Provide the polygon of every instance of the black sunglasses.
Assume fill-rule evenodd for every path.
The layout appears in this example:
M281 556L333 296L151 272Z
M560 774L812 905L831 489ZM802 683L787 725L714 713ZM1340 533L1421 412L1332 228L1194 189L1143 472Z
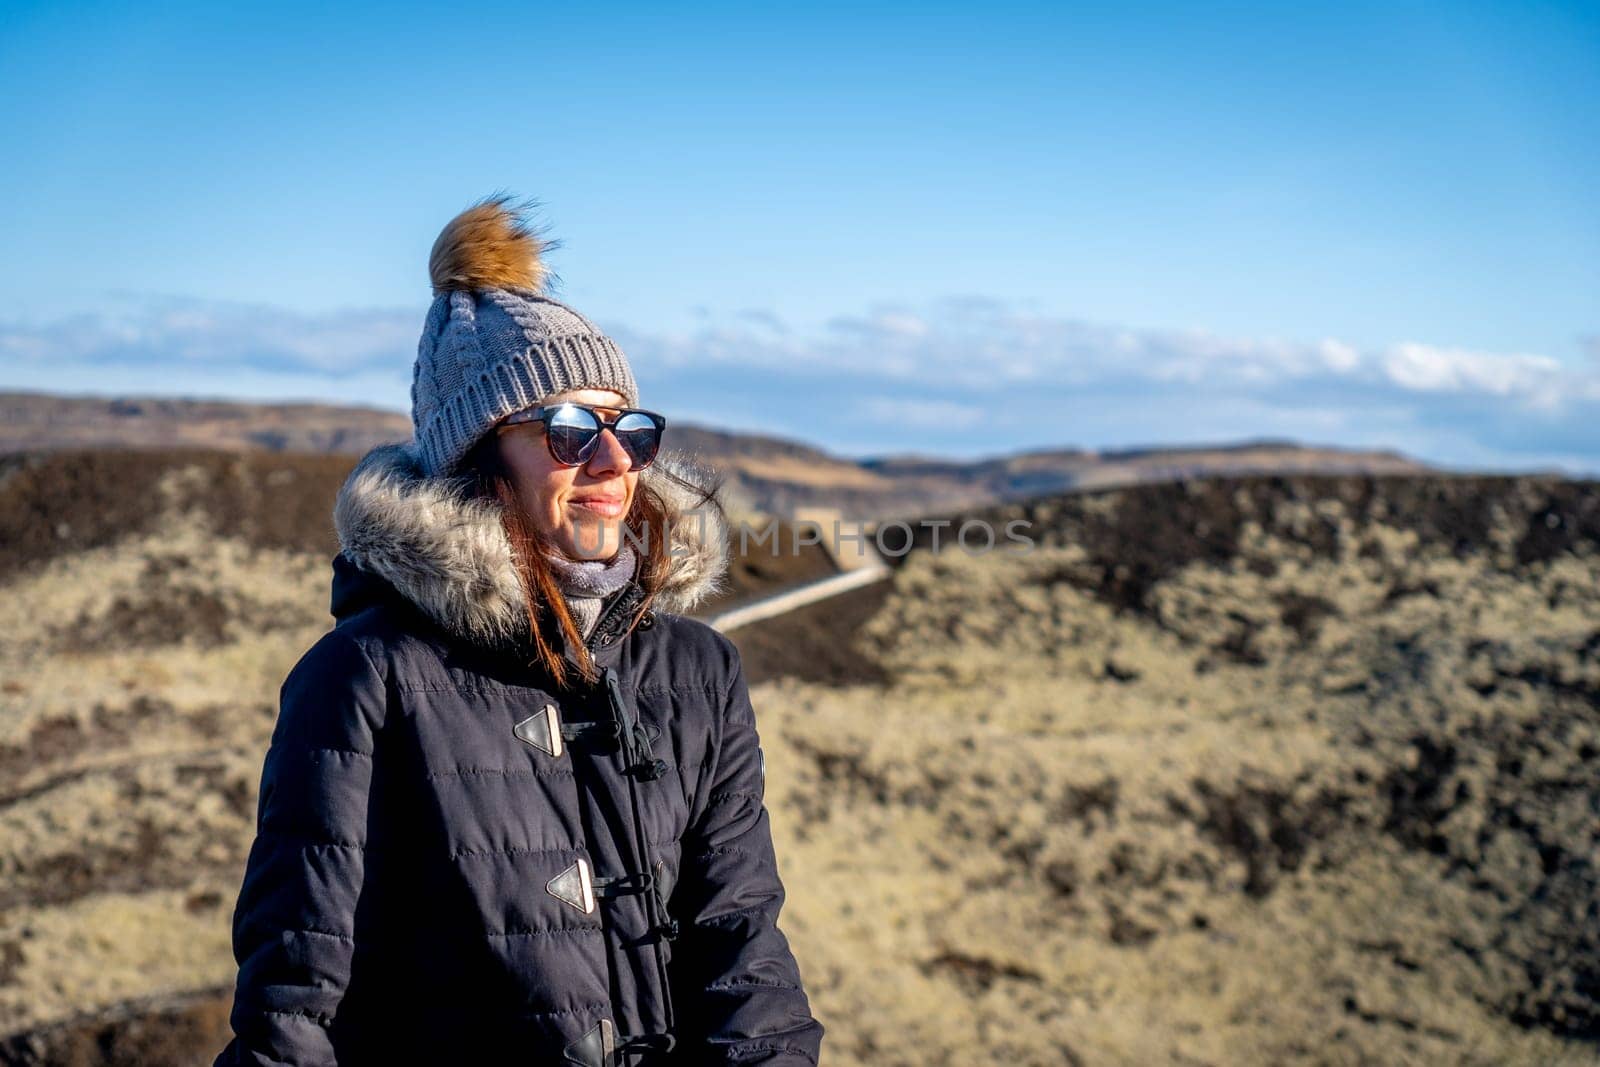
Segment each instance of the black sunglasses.
M629 457L632 469L641 470L649 466L658 453L666 424L665 417L657 413L639 409L600 408L570 401L548 406L539 406L507 416L499 425L504 426L535 422L543 422L548 450L557 463L567 466L582 466L596 453L603 430L610 429ZM617 411L616 416L608 423L601 417L600 410Z

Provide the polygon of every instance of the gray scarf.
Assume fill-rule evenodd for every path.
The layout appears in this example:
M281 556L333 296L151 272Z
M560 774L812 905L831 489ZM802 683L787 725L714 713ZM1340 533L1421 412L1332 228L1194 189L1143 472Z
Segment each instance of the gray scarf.
M625 538L618 552L608 560L572 560L558 553L547 554L546 558L583 637L587 639L600 615L604 599L622 588L634 575L636 568L636 554Z

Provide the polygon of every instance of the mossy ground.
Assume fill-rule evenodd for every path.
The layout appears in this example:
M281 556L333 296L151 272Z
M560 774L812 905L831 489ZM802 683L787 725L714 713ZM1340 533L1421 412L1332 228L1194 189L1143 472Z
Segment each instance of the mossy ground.
M888 586L738 634L750 664L781 872L789 892L782 923L800 961L832 1064L1121 1064L1594 1063L1600 1052L1600 562L1595 486L1545 480L1420 478L1238 479L1082 494L989 512L1036 522L1040 546L1028 554L911 553ZM23 1062L207 1063L226 1038L230 917L251 836L257 783L283 674L328 625L324 543L227 503L254 498L216 485L243 473L176 460L147 479L147 508L77 544L38 536L9 562L0 617L0 1060ZM244 473L291 495L295 478ZM331 493L335 469L298 479Z

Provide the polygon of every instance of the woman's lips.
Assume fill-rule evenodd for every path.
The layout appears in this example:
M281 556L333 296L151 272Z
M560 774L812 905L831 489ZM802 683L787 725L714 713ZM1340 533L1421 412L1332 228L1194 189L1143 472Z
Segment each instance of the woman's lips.
M571 501L572 506L581 508L606 518L616 518L622 515L624 501L620 498L588 498Z

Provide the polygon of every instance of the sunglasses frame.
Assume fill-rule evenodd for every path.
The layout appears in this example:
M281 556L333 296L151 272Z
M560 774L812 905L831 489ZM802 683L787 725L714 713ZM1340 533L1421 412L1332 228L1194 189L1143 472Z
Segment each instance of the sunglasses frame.
M544 425L546 444L553 460L565 467L581 467L592 459L602 435L609 429L616 438L615 424L628 415L643 415L655 425L657 442L656 454L643 464L636 463L632 453L618 437L618 442L629 455L632 470L643 470L649 467L659 455L667 423L666 417L654 411L635 408L621 408L566 401L555 404L539 406L514 413L501 420L498 427L504 427L536 422ZM548 423L549 418L567 407L586 412L598 424L598 429L588 444L581 459L575 463L570 463L555 455ZM601 415L601 411L613 411L617 414L609 422Z

